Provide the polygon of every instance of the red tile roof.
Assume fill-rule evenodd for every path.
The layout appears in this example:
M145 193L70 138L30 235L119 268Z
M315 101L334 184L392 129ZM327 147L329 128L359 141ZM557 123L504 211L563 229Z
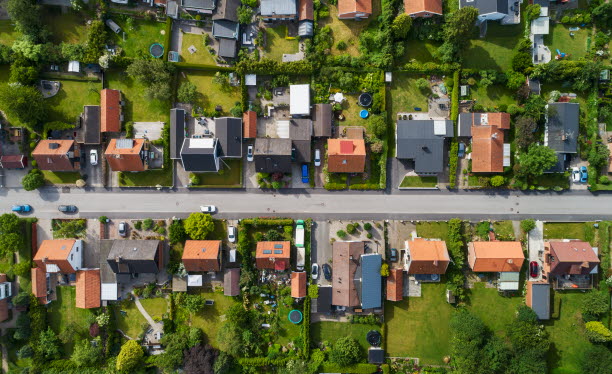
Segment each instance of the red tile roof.
M78 271L76 275L76 307L86 309L93 308L97 308L101 306L101 286L100 269L84 269Z
M9 315L8 300L6 299L2 299L4 300L0 300L0 322L2 322L8 319Z
M449 263L450 259L445 242L440 240L427 240L420 238L409 241L406 241L406 247L409 251L410 259L410 265L408 270L408 274L445 274Z
M299 4L298 15L300 21L305 20L314 20L313 0L299 0Z
M239 281L240 279L240 268L232 268L226 270L224 276L224 296L238 296L240 293Z
M31 269L31 277L32 281L31 283L32 289L32 293L35 297L40 298L46 298L47 294L47 290L46 273L42 268L37 267Z
M409 15L419 15L419 13L427 13L441 15L443 14L442 0L404 0L405 13Z
M341 17L344 15L347 16L353 16L358 13L364 13L367 15L372 15L372 0L338 0L338 16Z
M387 277L387 300L392 301L403 301L403 270L398 268L394 269L391 269L389 277Z
M189 272L197 272L220 271L220 264L221 240L187 240L185 244L182 259L185 269Z
M41 170L62 171L70 171L75 170L75 166L68 156L69 151L73 150L74 140L42 140L41 139L32 153L32 157L37 161L38 166Z
M291 272L291 296L294 298L304 298L307 293L307 289L306 282L307 276L306 272Z
M332 262L332 305L351 307L359 306L360 304L358 293L353 280L361 257L364 253L364 242L345 242L335 241L332 246L333 257Z
M328 171L331 172L354 173L360 173L365 171L365 166L366 154L365 143L363 139L328 139Z
M577 240L572 240L568 241L550 241L544 244L547 250L548 248L550 264L550 273L561 275L568 274L576 275L579 274L589 274L600 262L598 256L589 243Z
M284 270L289 268L290 256L290 241L261 241L257 243L256 252L256 267L259 269L263 269Z
M521 243L517 241L512 242L508 241L496 241L492 242L472 242L468 243L468 262L471 269L475 272L519 272L525 258L522 248Z
M248 111L243 114L243 134L244 138L257 138L257 115L255 111Z
M70 253L77 240L73 239L55 239L53 240L43 240L36 253L33 260L37 265L37 266L45 271L47 264L57 265L59 268L61 273L75 273L76 271L69 262Z
M145 142L145 139L111 139L105 153L106 159L113 171L144 171L145 169L144 161L139 156ZM117 140L126 141L132 141L132 147L124 148L117 148Z
M121 93L119 90L109 89L104 89L100 92L101 96L101 132L121 132L121 122L120 118L121 114L121 108L120 104L121 98Z
M498 128L494 126L473 126L471 130L472 134L472 172L479 173L486 173L503 172L503 155L504 133Z
M0 156L0 168L9 169L15 169L24 168L26 160L24 155L4 155Z

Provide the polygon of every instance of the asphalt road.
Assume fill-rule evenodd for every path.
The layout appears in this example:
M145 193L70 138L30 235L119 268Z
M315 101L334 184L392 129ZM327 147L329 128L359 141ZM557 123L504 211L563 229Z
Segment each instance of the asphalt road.
M92 218L104 215L113 218L167 217L171 216L184 217L204 204L217 205L219 218L237 218L253 216L271 216L308 217L318 220L341 218L350 219L383 219L432 220L459 217L466 219L514 219L535 218L551 221L581 221L601 219L612 219L612 194L595 195L585 191L558 193L553 192L539 193L472 191L413 191L403 194L386 194L382 192L316 192L293 190L290 194L278 193L252 193L244 191L226 191L150 190L114 191L48 188L42 191L27 192L21 189L0 189L0 211L8 212L13 204L30 204L33 208L32 215L43 218L53 218L58 216L57 206L61 204L74 204L80 209L76 216Z

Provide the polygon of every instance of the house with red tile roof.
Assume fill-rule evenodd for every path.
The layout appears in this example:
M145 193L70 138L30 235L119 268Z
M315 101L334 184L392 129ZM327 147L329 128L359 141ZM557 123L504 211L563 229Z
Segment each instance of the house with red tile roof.
M504 144L504 130L510 129L510 115L507 113L462 113L459 117L459 136L472 136L472 151L471 155L472 163L472 172L477 173L498 173L503 172L505 166L510 166L510 144Z
M416 279L420 281L440 281L440 275L445 273L450 262L450 259L446 245L444 241L437 239L430 239L417 238L405 241L404 269L408 274L422 276Z
M243 113L243 138L257 138L257 112L250 110Z
M365 19L369 17L372 13L372 0L338 0L338 19Z
M98 308L101 306L101 284L100 269L83 269L76 272L76 307L85 309Z
M404 7L405 13L413 17L430 17L434 15L443 15L442 0L404 0Z
M221 240L187 240L184 247L182 259L183 264L187 272L216 272L221 270L222 252L221 247L222 243Z
M303 271L301 272L291 272L291 297L299 299L306 297L307 291L307 286L306 282L307 278L307 273Z
M24 155L0 155L0 169L21 169L25 168L26 164L26 159Z
M112 171L127 171L131 172L144 171L148 168L144 159L146 151L144 151L147 140L143 139L111 139L105 153L105 157Z
M336 173L363 173L365 169L366 151L364 139L335 139L328 139L328 171Z
M42 170L57 171L74 171L80 169L80 149L74 140L44 139L46 140L40 140L32 153L32 157L36 160L38 168Z
M281 271L288 269L290 266L290 241L261 241L257 243L256 250L256 266L258 270L267 269Z
M353 280L359 266L361 256L365 253L364 242L360 241L335 241L332 246L333 255L332 266L332 305L350 307L356 307L360 306L359 292Z
M399 268L395 268L390 270L390 274L386 280L386 288L387 300L392 301L403 301L403 269Z
M597 274L600 261L598 255L593 247L587 242L579 240L551 240L544 243L544 262L542 270L543 279L549 280L555 289L591 289L593 286L593 277Z
M100 107L101 111L100 114L101 132L120 132L121 130L122 115L121 98L121 93L119 90L109 89L104 89L100 91L101 99Z
M498 289L501 291L515 291L519 289L519 273L525 258L521 243L517 241L480 241L468 243L468 263L472 271L486 273L498 273Z
M72 239L55 239L51 240L43 240L38 249L33 259L34 263L41 269L47 273L73 274L82 268L83 248L83 241Z

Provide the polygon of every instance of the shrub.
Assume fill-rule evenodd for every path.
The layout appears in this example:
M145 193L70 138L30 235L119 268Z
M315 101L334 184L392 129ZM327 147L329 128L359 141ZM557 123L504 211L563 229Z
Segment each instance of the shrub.
M482 221L477 224L476 228L476 232L478 236L484 239L487 238L490 230L490 222L486 221Z
M503 185L505 183L505 179L504 177L500 175L495 175L497 176L492 177L490 181L492 187L499 187Z
M372 239L373 237L372 233L368 232L366 236L368 239Z
M329 356L330 357L330 361L339 365L346 366L354 364L358 361L361 355L361 349L359 345L356 340L350 337L344 337L338 339L333 346L333 348Z
M380 272L381 276L386 277L388 277L390 273L389 269L389 265L385 262L386 263L382 263L380 270Z
M99 222L102 223L107 223L108 219L108 217L106 216L100 216L99 218Z
M585 323L586 330L586 334L589 340L594 343L606 343L612 341L612 332L607 328L599 321L593 321Z
M520 224L521 228L521 229L524 233L528 233L536 227L536 224L534 219L524 219L526 220L522 220Z
M347 233L352 235L353 234L356 232L356 228L355 228L354 224L347 224L346 229Z
M149 218L148 218L143 221L143 226L142 226L145 231L151 230L153 228L154 224L153 220Z
M318 298L318 294L319 294L318 290L318 286L316 284L312 284L308 286L308 297L313 298Z
M429 83L427 79L423 78L419 78L415 83L416 87L421 91L425 91L429 89Z
M367 231L368 231L372 229L372 225L368 222L367 221L364 225L364 229Z
M337 49L343 51L347 49L347 44L343 41L339 41L336 46Z
M343 230L338 230L336 233L336 234L339 238L343 239L347 237L347 233Z
M142 228L142 221L135 221L134 224L134 228L138 230L141 230Z
M608 185L610 183L610 179L606 175L602 175L601 177L600 175L599 182L601 184Z

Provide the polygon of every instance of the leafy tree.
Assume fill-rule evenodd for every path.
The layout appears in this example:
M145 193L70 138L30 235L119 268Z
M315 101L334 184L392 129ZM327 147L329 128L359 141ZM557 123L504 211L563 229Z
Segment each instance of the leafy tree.
M505 75L507 76L507 80L506 85L509 89L513 90L517 90L524 86L525 86L526 77L523 73L511 70ZM530 57L531 59L531 55L529 55Z
M85 234L86 224L86 220L82 219L76 219L62 222L56 230L54 230L54 235L58 238L82 238Z
M0 235L0 257L5 258L12 255L20 249L23 245L23 238L21 234L13 233L9 233Z
M34 42L41 42L46 38L47 34L43 22L42 23L43 18L40 12L40 8L34 0L7 0L7 11L11 20L15 23L15 27L17 31L25 35L27 39L31 40Z
M589 151L588 156L588 161L591 166L597 169L600 169L608 165L609 161L610 153L609 148L601 142L596 142Z
M185 351L184 356L184 369L187 374L214 374L217 372L212 368L220 352L209 345L201 346L203 345L197 345Z
M336 340L333 346L333 348L329 356L330 360L335 363L342 366L348 366L354 364L358 362L361 356L361 349L358 343L354 338L350 337L344 337Z
M542 123L545 117L546 111L546 106L547 104L543 97L539 95L531 95L526 101L524 107L524 115L533 118L537 123Z
M30 66L25 66L15 63L10 66L10 81L21 84L27 86L34 84L38 78L38 68Z
M9 64L13 62L14 56L13 51L11 47L3 44L0 44L0 64Z
M574 77L574 81L572 87L577 90L582 91L588 90L592 88L593 84L599 77L599 75L602 69L602 65L601 62L595 61L587 61L577 72Z
M511 67L513 71L518 72L524 74L528 74L533 67L532 54L532 43L529 39L525 38L520 41L516 53L513 57L511 61Z
M267 231L264 236L265 240L270 241L275 241L282 240L283 238L281 234L276 230L275 229L271 229Z
M61 54L64 59L69 61L73 60L80 61L84 59L85 53L85 49L84 45L80 44L67 43L63 42L60 45Z
M606 343L612 341L612 332L599 321L590 321L585 324L586 334L589 340L594 343Z
M154 223L152 219L148 218L143 221L143 229L147 231L152 229L154 227Z
M12 302L14 305L21 306L29 306L30 302L30 295L27 293L22 291L12 298Z
M198 213L193 213L185 220L184 225L185 231L190 238L194 240L204 240L214 229L214 222L210 214Z
M609 310L607 293L603 292L595 291L591 291L582 297L581 312L585 319L597 319L604 314Z
M126 71L130 77L146 85L145 94L149 98L161 100L167 100L172 96L171 87L172 75L174 71L174 66L166 62L159 59L135 59L128 67Z
M531 21L536 19L540 16L541 6L538 4L528 4L525 10L525 14L528 21Z
M303 360L293 359L288 361L285 366L279 369L278 374L312 374L319 371L313 369L309 363L309 362Z
M523 352L531 349L538 350L545 352L548 350L550 343L546 331L542 328L544 327L532 322L516 319L518 320L513 321L507 329L507 334L510 339L513 348L515 352Z
M394 19L391 25L391 29L396 39L403 39L407 36L412 24L412 19L409 15L405 13L401 13Z
M82 61L86 63L98 63L100 59L103 55L107 37L105 24L100 20L94 20L88 27L88 35L83 52ZM77 49L73 49L72 52L77 52ZM62 47L62 53L64 50Z
M189 348L188 345L188 337L185 329L181 329L175 333L167 334L162 338L162 343L165 348L163 354L159 355L155 358L156 367L157 366L167 371L171 371L177 369L183 362L183 351Z
M182 83L179 87L177 94L178 101L180 102L193 104L197 97L197 87L192 83L187 81L187 82Z
M219 329L217 333L217 340L220 349L232 356L237 356L241 354L242 350L242 329L234 323L226 322Z
M524 233L528 233L536 227L536 223L534 219L524 219L526 220L522 220L520 224L521 229Z
M374 136L378 138L379 139L383 139L386 134L387 130L387 124L385 119L384 116L380 115L372 115L370 121L370 128Z
M37 44L27 39L21 39L14 42L12 48L14 53L18 56L20 56L27 60L38 63L42 61L43 57L43 44Z
M612 353L609 348L602 345L589 345L583 352L581 357L580 364L583 373L596 374L609 374L612 363Z
M220 352L216 359L214 363L213 370L214 368L214 374L229 374L234 372L234 368L236 363L232 356L224 352Z
M23 341L29 339L31 332L30 322L31 322L29 315L26 313L21 313L17 318L16 324L16 328L15 332L13 336L15 340Z
M194 347L203 343L204 337L203 333L201 329L196 327L192 327L189 329L188 340L188 346L190 347Z
M21 221L19 217L13 213L6 213L1 215L0 216L0 235L10 233L17 233L21 231Z
M203 296L199 294L196 294L190 295L189 294L185 296L182 306L184 309L193 314L197 313L203 308L205 304L205 300Z
M34 87L21 85L17 83L0 86L0 107L10 120L15 126L20 124L35 132L41 131L40 122L46 120L46 112L47 106L41 93Z
M485 340L489 333L484 324L480 319L465 309L461 309L460 311L452 316L450 322L450 327L452 336L451 343L451 350L453 358L453 362L458 372L465 373L473 373L478 372L478 369L481 364L481 350L485 343Z
M520 305L517 310L517 320L519 321L528 322L534 324L538 323L538 317L536 313L529 307L525 305Z
M25 277L27 277L30 273L31 268L32 266L31 261L22 259L19 263L14 264L12 268L14 274L18 276Z
M74 345L74 350L72 355L69 359L78 367L87 367L94 366L98 361L102 354L102 352L99 343L98 345L94 345L86 339L84 339Z
M169 239L171 244L182 243L187 239L187 234L184 227L182 220L173 220L169 227Z
M254 12L252 8L248 6L242 5L237 8L237 10L238 20L240 24L250 24L252 20Z
M48 326L47 330L41 332L37 343L34 347L35 351L42 357L46 360L51 360L56 359L60 357L60 341L58 337L52 329Z
M229 79L227 75L217 71L213 77L212 82L217 85L221 86L222 89L226 89L229 85Z
M507 366L511 358L511 354L509 349L503 340L495 336L492 336L482 349L482 364L488 367L482 372L487 373L503 373Z
M29 358L33 356L34 352L31 346L32 345L27 344L23 346L22 346L17 353L17 356L22 359Z
M612 23L612 3L604 2L592 10L592 16L594 21L598 27L609 28Z
M517 173L519 176L528 178L540 176L547 170L555 165L557 161L557 157L555 151L546 146L540 145L531 145L528 150L528 152L521 155L519 160Z
M137 341L133 340L129 340L121 346L121 350L117 358L116 365L116 369L120 371L129 372L136 368L140 363L144 355L142 348Z
M338 230L336 233L337 236L342 239L347 237L347 233L343 230Z
M519 374L547 374L548 370L547 363L545 354L547 349L545 350L531 349L518 353L514 359L510 362L509 372Z
M525 116L521 116L516 119L515 125L515 135L516 133L515 141L518 147L522 149L527 149L530 145L534 143L535 139L535 131L537 128L537 124L535 119L531 117Z
M419 90L423 92L424 91L429 90L430 86L429 87L429 82L427 79L420 77L422 78L417 79L415 83L416 86Z
M497 176L493 176L490 181L491 182L491 186L495 187L499 187L503 185L505 182L505 178L501 175L495 175Z
M478 9L471 7L463 7L448 16L444 25L443 34L443 38L444 42L438 50L438 55L444 64L457 61L459 52L467 46L471 38L475 22L478 15Z

